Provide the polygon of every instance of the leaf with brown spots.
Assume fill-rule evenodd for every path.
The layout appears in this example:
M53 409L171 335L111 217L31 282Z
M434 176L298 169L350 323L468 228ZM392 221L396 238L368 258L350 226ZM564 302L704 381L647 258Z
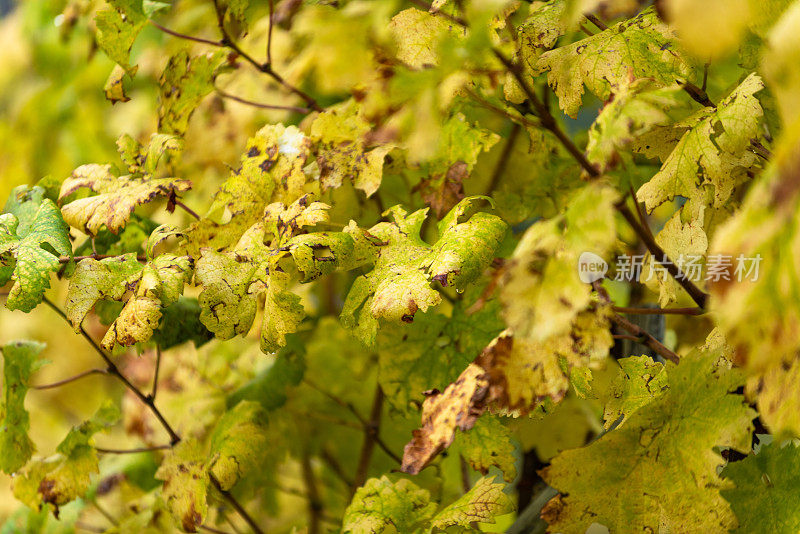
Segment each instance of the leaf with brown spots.
M81 188L87 188L99 194L90 197L77 199L63 206L61 210L65 221L71 226L95 237L104 225L113 233L117 233L126 225L136 206L154 201L160 197L167 197L175 193L188 191L191 187L191 181L175 178L153 178L148 175L141 176L131 175L117 176L112 173L110 165L88 164L77 168L63 183L58 197L61 201Z
M161 464L155 475L155 479L163 481L161 495L177 524L186 532L196 532L205 520L208 512L207 494L210 478L204 455L199 443L192 439L186 439L171 449Z
M410 474L417 474L436 456L452 443L457 429L465 431L471 428L486 408L487 396L489 392L489 383L484 370L478 365L470 364L454 383L448 386L443 392L433 391L428 393L428 397L423 403L421 428L413 431L413 439L405 446L401 470Z
M394 218L394 222L381 222L369 229L368 233L380 244L378 258L372 271L356 279L346 298L341 315L342 323L349 327L355 327L357 336L368 345L374 345L379 320L412 322L417 311L424 311L441 303L441 296L433 287L434 282L461 290L480 276L491 263L508 226L496 215L479 212L466 219L466 214L477 201L486 197L470 197L461 201L438 223L439 239L433 246L420 239L420 231L427 215L427 209L408 214L402 207L396 206L385 212Z

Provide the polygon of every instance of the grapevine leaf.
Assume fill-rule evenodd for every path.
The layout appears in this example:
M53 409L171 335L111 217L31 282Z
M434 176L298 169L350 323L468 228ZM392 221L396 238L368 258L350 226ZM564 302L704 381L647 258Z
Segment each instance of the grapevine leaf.
M107 0L111 7L98 11L95 17L95 22L97 29L97 45L105 52L108 57L120 65L132 77L139 67L129 65L131 48L137 36L148 21L143 10L141 0Z
M244 258L228 255L210 250L205 252L197 264L196 279L202 286L203 290L198 299L201 307L200 321L220 339L229 339L237 335L249 332L253 322L257 308L256 297L248 293L252 277L255 272L255 265L246 262Z
M161 315L161 308L177 302L183 292L184 285L191 281L193 269L192 258L175 256L171 254L162 254L149 262L144 266L134 294L125 304L120 314L106 333L100 345L110 351L116 343L127 346L150 339L158 326Z
M429 491L420 488L407 479L400 479L395 482L384 476L379 479L373 478L368 480L365 485L358 489L345 513L343 521L343 532L356 534L372 532L379 533L389 528L401 532L413 533L428 523L436 510L436 504L431 502Z
M500 469L506 482L512 482L516 477L515 454L515 448L510 430L504 425L498 417L490 415L484 415L477 420L473 428L465 432L457 434L450 450L459 454L474 469L486 475L491 467L496 467Z
M219 420L211 436L209 470L219 483L223 490L229 490L242 478L258 467L259 461L267 447L267 436L265 431L266 419L266 412L258 402L250 401L241 401L232 409L224 414Z
M18 341L5 344L0 349L3 359L3 387L4 397L0 410L0 469L8 474L15 472L29 460L36 449L28 434L30 423L30 417L24 406L24 401L31 375L40 367L42 362L38 359L38 355L44 348L44 344L28 341Z
M524 413L532 410L540 403L549 398L556 402L561 401L569 390L572 368L592 367L597 368L602 365L613 343L610 327L610 310L605 306L598 306L594 309L589 309L578 314L571 324L571 331L555 335L543 341L534 341L528 338L513 335L507 331L496 338L483 352L477 361L487 373L492 398L501 406L510 410L517 410Z
M113 104L120 102L128 102L130 99L125 92L124 81L124 77L126 73L125 69L118 65L115 65L104 86L105 97Z
M117 149L121 159L127 166L129 173L154 174L160 161L170 162L180 154L184 147L182 138L168 134L152 134L148 144L144 146L127 134L123 134L116 141Z
M607 257L616 241L615 208L617 193L607 187L592 185L578 191L570 198L568 210L561 216L535 223L524 234L512 256L500 295L506 323L517 337L526 337L537 343L545 341L552 336L564 334L570 329L571 321L590 304L591 286L581 281L578 269L579 258L585 252L590 252L602 258Z
M178 192L185 192L191 188L191 181L174 178L162 178L138 177L133 175L117 176L112 174L110 165L88 164L77 168L63 183L59 197L62 201L68 196L79 189L86 187L99 194L72 201L62 207L62 213L66 222L92 236L96 236L103 225L115 234L127 224L136 206L154 201L157 197L167 197Z
M755 414L734 391L742 381L742 376L720 357L720 349L696 350L682 358L679 366L667 365L669 389L648 404L647 409L634 412L623 427L615 429L584 448L566 451L555 457L542 474L546 482L562 492L545 506L541 513L553 530L566 533L583 532L593 523L599 523L614 531L638 530L683 529L688 525L703 531L724 531L735 525L735 518L719 492L730 485L717 474L723 459L713 447L726 447L747 451L750 446L751 421Z
M607 101L613 86L620 86L631 74L636 78L650 77L664 85L669 85L678 80L692 78L693 70L691 62L685 58L674 42L673 32L659 20L654 8L648 8L633 18L619 23L593 36L542 54L535 65L540 72L548 71L548 82L558 96L561 109L567 114L574 117L580 107L585 86L600 99Z
M311 140L295 127L278 124L264 126L249 140L239 168L234 170L215 196L206 218L193 225L187 232L191 246L190 251L195 256L200 247L210 247L219 250L235 245L244 232L261 219L268 204L278 201L291 203L303 196L307 179L303 169L311 155Z
M367 197L376 192L382 180L384 158L392 149L392 145L383 145L370 149L366 148L365 135L371 131L370 124L361 115L355 100L351 99L341 104L328 108L315 119L310 128L310 136L317 148L316 160L320 170L320 180L323 190L340 187L345 179L350 179L355 187L364 191Z
M460 202L438 225L439 240L431 247L418 236L428 210L420 210L408 215L399 205L389 210L394 219L394 223L382 222L371 228L369 234L385 244L381 246L380 254L372 271L356 279L344 303L341 318L346 327L357 327L357 335L368 345L374 345L377 328L377 319L411 322L418 310L426 311L430 307L439 304L441 297L431 286L433 281L462 290L488 267L506 231L506 224L497 216L480 212L462 222L461 218L477 198L471 197Z
M625 80L619 87L612 87L613 99L604 106L589 131L589 138L586 150L587 159L601 169L606 170L614 166L619 157L619 153L629 148L634 141L651 131L656 127L670 125L672 121L667 113L670 108L677 107L680 103L678 96L683 94L682 88L677 85L661 87L651 79Z
M160 78L160 93L158 114L159 118L158 127L159 132L182 136L186 131L190 117L202 99L213 90L216 70L225 55L221 52L197 56L190 58L187 51L183 50L170 58Z
M737 168L747 168L753 165L756 156L747 150L751 140L757 138L763 114L759 100L753 95L763 89L763 81L755 74L751 74L724 100L715 108L704 108L677 125L692 127L683 136L664 163L660 171L638 190L637 197L650 212L659 205L678 196L690 198L697 196L701 187L708 186L713 188L714 196L713 207L722 207L730 196L736 184Z
M708 246L708 240L703 227L703 218L699 217L686 223L681 223L682 213L678 212L670 218L656 237L656 241L662 248L667 256L678 265L685 274L692 279L697 279L696 274L692 274L690 270L703 266L692 258L703 258L706 254ZM648 257L642 269L642 276L647 286L659 293L659 305L665 307L669 304L678 300L681 285L663 269L655 269L652 255ZM690 261L694 262L694 266L690 266Z
M139 281L144 267L137 261L136 254L131 253L115 257L98 260L91 258L84 259L78 263L70 282L65 311L75 330L79 331L83 320L95 304L102 300L120 301L131 287Z
M488 391L488 382L482 368L471 363L462 373L457 380L448 386L443 392L431 391L423 404L421 428L413 431L413 439L405 446L401 470L406 473L417 474L437 455L452 443L457 429L465 431L471 428L477 419L486 409L485 403Z
M467 527L472 523L495 523L494 518L500 515L512 512L515 508L509 496L504 493L504 484L493 483L494 477L484 477L478 480L470 490L457 500L436 514L431 524L435 528L444 529L456 525Z
M13 490L15 497L30 507L36 509L40 508L44 503L54 505L56 511L61 506L83 496L89 488L91 481L90 476L98 471L98 460L96 451L90 444L93 435L110 427L118 421L120 416L119 409L108 400L91 418L80 425L72 428L63 441L58 445L56 454L48 458L29 462L13 481Z
M50 200L44 197L44 189L37 187L30 189L25 186L20 186L14 189L5 207L5 213L0 216L0 256L10 257L14 259L12 272L10 260L2 277L4 281L8 281L8 273L11 273L10 279L14 281L6 305L9 309L29 312L41 302L45 290L50 287L50 273L57 271L61 266L58 255L72 256L72 249L68 236L68 230L56 205Z
M438 64L438 46L448 35L456 37L461 30L457 25L443 17L439 17L427 12L414 8L410 8L402 11L393 17L389 25L390 30L398 48L396 53L399 60L413 68L422 68Z
M605 404L604 415L604 426L606 430L622 416L619 426L623 425L636 411L662 395L668 387L667 373L663 364L653 361L649 356L635 356L618 360L620 371L611 386L611 395Z
M172 448L165 458L155 474L155 479L163 481L162 496L170 512L178 525L186 532L195 532L204 522L208 511L207 494L210 481L209 472L205 462L205 457L198 442L190 439L185 439Z
M800 487L800 453L796 445L791 442L782 446L776 440L767 445L762 445L758 453L750 456L741 461L728 463L721 475L735 484L735 488L723 489L720 493L730 504L738 520L738 528L733 531L742 534L747 532L764 531L786 534L800 530L800 515L795 505Z
M181 297L177 302L162 309L162 316L159 328L153 333L153 340L163 351L189 341L193 342L196 347L200 347L215 337L203 324L200 320L201 309L198 300L194 298Z

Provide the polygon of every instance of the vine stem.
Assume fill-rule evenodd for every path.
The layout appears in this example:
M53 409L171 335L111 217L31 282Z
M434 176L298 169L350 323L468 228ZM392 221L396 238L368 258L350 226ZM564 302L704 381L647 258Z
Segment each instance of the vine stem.
M205 39L184 34L170 29L156 22L149 18L150 23L161 31L169 35L182 39L204 44L211 46L218 47L225 47L221 42Z
M232 506L236 511L245 521L256 534L264 534L262 530L245 509L227 490L223 490L219 482L213 474L209 474L210 480L215 487Z
M380 427L383 405L385 397L380 385L378 383L375 392L369 420L365 428L365 434L359 459L351 490L351 495L355 494L356 490L366 482L371 459L373 453Z
M94 374L108 374L108 370L96 368L95 369L91 369L78 374L53 383L38 385L32 385L30 389L43 390L50 389L62 386Z
M307 452L302 455L301 463L302 473L307 495L309 517L308 534L319 534L320 530L320 525L323 513L323 509L316 478L311 461L310 455Z
M216 87L216 91L221 97L247 105L263 109L279 110L283 110L306 114L310 112L311 110L307 108L294 106L288 106L265 104L246 99L226 92Z
M196 220L200 220L201 219L200 215L190 208L185 204L182 201L175 199L174 204L182 209L188 214Z
M147 406L149 410L153 413L170 436L171 445L175 445L181 441L180 437L166 420L149 395L145 395L142 391L133 384L128 379L100 346L94 340L81 325L79 328L81 334L106 363L108 374L112 375L122 382L139 400ZM43 302L56 312L63 319L71 325L71 322L64 312L54 303L48 297L43 297Z
M107 454L132 454L144 452L150 452L162 450L168 450L172 448L172 445L166 444L167 445L162 445L147 447L141 447L129 449L110 449L98 447L93 447L97 452Z
M169 449L173 447L180 442L181 438L175 431L156 406L152 395L146 395L129 380L119 369L106 353L94 340L81 325L80 333L104 361L107 366L107 373L113 375L143 403L153 413L170 437ZM263 534L262 530L232 494L222 489L215 477L211 476L212 482L219 491L256 534ZM43 302L59 315L67 324L72 324L66 314L54 303L48 297L43 297Z
M666 347L650 333L626 319L617 313L613 313L610 318L613 322L636 338L638 342L646 346L664 358L677 364L680 360L680 356ZM602 286L599 280L592 283L593 287L601 299L608 304L613 304L606 290Z
M680 315L701 315L705 313L705 311L698 307L672 308L655 308L633 307L628 307L612 306L613 311L620 313L643 315L665 315L669 314Z

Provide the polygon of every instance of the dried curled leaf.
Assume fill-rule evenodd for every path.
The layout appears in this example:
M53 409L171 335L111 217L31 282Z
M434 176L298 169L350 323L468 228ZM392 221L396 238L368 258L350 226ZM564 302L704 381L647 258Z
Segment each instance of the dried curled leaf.
M138 205L151 202L160 197L166 197L189 190L191 186L191 181L175 178L152 178L148 176L138 177L133 175L115 176L111 171L111 165L88 164L77 168L62 184L59 199L63 199L81 188L88 188L99 194L75 200L63 206L61 211L66 222L92 236L96 236L104 224L112 233L118 233L127 223L133 211Z
M416 474L436 456L452 443L457 429L465 431L471 428L479 416L485 411L489 384L484 370L478 365L470 364L456 381L442 392L434 391L428 393L428 397L423 404L421 428L413 431L413 439L405 446L401 470L406 473Z

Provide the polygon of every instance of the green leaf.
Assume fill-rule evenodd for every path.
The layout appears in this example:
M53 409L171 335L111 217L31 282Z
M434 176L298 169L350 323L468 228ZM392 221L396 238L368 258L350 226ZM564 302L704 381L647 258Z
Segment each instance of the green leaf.
M67 223L91 236L96 236L103 225L115 234L127 224L135 208L139 205L151 202L160 197L169 197L175 193L184 192L191 188L191 181L174 178L153 178L148 175L142 176L133 175L117 176L111 173L111 165L87 164L79 167L63 182L59 197L62 201L80 188L87 188L99 194L93 196L73 200L62 207L62 213Z
M20 186L14 189L0 218L0 255L15 259L12 272L10 262L5 265L4 274L0 274L3 280L7 281L9 272L14 283L10 291L6 305L9 309L29 312L42 301L44 291L50 287L50 273L58 271L61 267L58 255L72 256L72 249L68 234L68 229L57 207L51 200L44 198L44 189L36 186L30 189L25 186Z
M136 38L148 20L142 8L142 0L108 0L111 9L103 9L97 12L95 19L97 30L97 45L105 52L108 57L120 65L132 77L139 67L129 65L131 48Z
M223 490L229 490L242 478L257 469L268 447L266 429L267 413L258 402L242 400L220 418L211 436L209 470L219 483Z
M191 439L184 439L170 450L156 473L155 478L163 481L163 486L161 491L162 497L175 521L184 532L195 532L204 522L208 512L207 494L210 481L208 468L205 462L205 457L198 442Z
M203 324L200 320L201 306L196 298L181 297L177 302L161 309L162 317L158 328L154 333L152 339L163 351L184 343L191 340L196 347L200 347L215 337Z
M347 327L356 328L358 337L368 345L374 344L377 330L377 319L411 322L418 310L426 311L430 307L440 304L441 297L432 287L433 282L462 291L489 266L506 230L506 224L497 216L480 212L462 221L464 214L478 198L473 197L462 200L438 225L439 239L434 245L427 244L418 236L428 210L420 210L408 215L399 205L389 210L394 219L394 223L382 222L371 228L368 233L381 243L380 254L372 271L356 279L347 296L340 319Z
M800 514L795 506L800 490L800 452L795 444L790 442L782 446L776 440L769 444L761 446L759 452L740 461L728 463L722 473L723 477L732 481L736 487L722 490L722 495L730 504L738 520L738 528L732 531L742 534L749 532L764 531L779 534L797 532L800 527Z
M272 411L286 404L288 389L299 384L305 374L305 347L298 339L288 338L286 346L280 349L274 357L274 361L270 366L230 395L226 401L229 408L235 406L241 401L255 401L260 403L265 410Z
M661 22L654 8L648 8L633 18L619 23L593 36L542 54L535 65L540 72L548 71L548 82L558 96L561 109L567 114L574 117L580 108L584 85L601 100L607 100L614 86L620 86L631 75L636 78L652 78L663 85L671 85L677 80L694 79L694 71L690 60L683 56L676 43L671 29Z
M29 460L36 449L28 434L30 423L30 417L24 406L24 401L31 375L43 364L37 357L46 345L31 341L16 341L5 344L0 349L3 359L3 401L0 407L0 469L9 475L18 470Z
M415 8L408 8L392 17L389 27L393 38L397 45L397 59L415 69L423 68L439 64L438 50L440 43L448 37L458 36L461 31L460 27L447 19Z
M635 412L663 394L668 389L668 376L663 364L656 362L648 356L634 356L617 360L620 367L619 373L611 385L611 395L606 402L604 412L604 427L607 429L621 417L624 418L619 422L619 426L623 425Z
M385 476L369 479L355 494L345 513L343 521L343 532L356 534L372 532L379 533L389 529L396 532L413 533L428 523L436 509L436 504L431 502L429 491L420 488L410 481L402 478L394 482Z
M385 325L379 333L376 346L379 358L378 379L391 407L403 411L408 410L412 401L423 402L425 391L437 389L441 391L457 378L464 369L504 327L499 315L499 303L495 300L488 301L480 310L470 314L465 303L474 301L470 293L477 296L478 292L470 292L454 306L450 317L437 313L428 313L418 316L412 324Z
M735 525L735 518L719 492L729 484L717 474L723 460L714 447L727 447L747 452L750 447L751 421L756 414L746 405L742 396L733 393L742 382L742 376L715 350L696 351L682 358L679 365L666 364L669 389L649 403L645 409L633 412L622 427L609 432L585 447L566 451L555 457L542 474L545 481L562 493L547 504L541 512L552 530L566 533L582 533L593 523L600 523L612 531L673 529L682 530L688 525L705 532L726 531Z
M491 467L496 467L502 471L504 480L510 483L516 478L516 465L515 448L511 431L507 428L497 416L486 414L478 419L475 424L470 430L456 435L450 450L455 454L459 454L474 469L486 475Z
M692 198L699 195L700 188L710 188L713 192L713 207L721 207L727 201L737 183L745 179L744 170L754 165L756 158L754 154L748 151L751 139L757 139L763 114L759 100L753 95L764 88L763 81L755 74L751 74L715 108L704 108L675 126L689 128L665 161L660 171L638 190L637 198L644 203L648 211L677 196Z
M437 513L432 522L432 527L442 529L457 525L468 528L472 522L495 524L494 517L512 512L515 508L509 496L504 493L504 484L493 483L494 477L484 477L476 482L473 488L456 501Z
M160 88L158 116L158 132L182 136L186 131L189 119L204 97L213 90L216 70L224 58L224 52L195 56L191 58L187 51L183 50L170 58L159 80Z

